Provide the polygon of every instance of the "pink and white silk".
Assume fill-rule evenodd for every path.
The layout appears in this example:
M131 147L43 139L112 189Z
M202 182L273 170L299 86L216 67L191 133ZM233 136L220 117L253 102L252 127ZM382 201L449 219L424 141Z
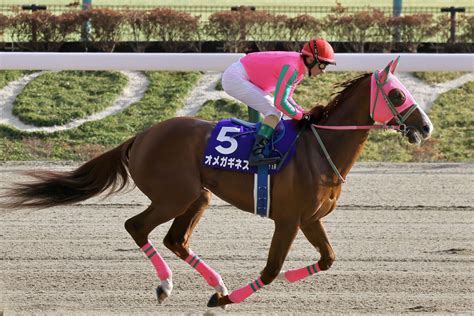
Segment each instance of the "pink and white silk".
M304 77L305 71L305 66L300 53L296 52L284 52L273 51L269 52L265 52L251 53L241 58L240 61L244 67L251 81L264 91L267 92L274 92L283 66L288 65L293 69L299 71L295 81L298 82Z
M263 114L264 116L273 115L279 118L281 117L281 112L275 107L274 98L271 94L264 91L253 83L251 82L245 69L241 62L235 62L224 71L222 78L222 85L226 93L247 105L253 109Z
M239 60L243 65L251 83L268 93L274 92L274 106L282 113L294 119L299 120L303 117L303 109L291 98L296 87L303 78L305 74L305 67L303 59L300 53L294 52L260 52L247 55Z
M385 69L378 71L379 85L386 95L393 89L398 88L405 94L406 98L405 102L396 108L399 114L416 103L415 99L405 87L393 74L396 65L392 61ZM377 79L375 73L372 74L371 83L370 111L372 119L376 122L385 124L389 122L394 116L389 107L385 98L382 94L379 87L377 85Z

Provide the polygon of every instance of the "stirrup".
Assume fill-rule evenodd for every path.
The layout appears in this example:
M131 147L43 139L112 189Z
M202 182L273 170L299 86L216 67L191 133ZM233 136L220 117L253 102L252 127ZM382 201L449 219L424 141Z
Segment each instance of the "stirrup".
M269 141L268 139L260 135L257 135L249 158L249 166L256 166L274 164L279 162L280 158L281 157L265 157L263 151L265 147L265 146Z
M280 158L278 157L265 157L261 154L259 155L255 155L251 154L251 155L249 158L249 166L257 166L274 164L278 163L280 160Z

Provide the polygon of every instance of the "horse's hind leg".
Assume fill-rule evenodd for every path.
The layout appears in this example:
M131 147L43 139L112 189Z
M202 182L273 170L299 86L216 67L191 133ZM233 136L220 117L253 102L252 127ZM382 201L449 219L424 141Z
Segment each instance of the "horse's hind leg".
M148 240L148 236L151 231L159 225L166 222L175 217L178 213L170 211L172 208L160 206L159 210L157 205L152 203L145 211L129 219L125 223L125 227L136 243L150 260L156 271L161 283L157 290L158 299L160 303L170 295L172 290L172 273L169 267L165 261L160 255L152 243Z
M193 253L189 246L189 241L194 230L209 204L211 199L211 193L206 189L202 189L200 197L192 204L184 214L175 219L168 233L164 239L164 245L179 257L200 273L211 287L212 287L219 293L223 295L227 295L227 289L224 284L220 275L204 262L200 257Z

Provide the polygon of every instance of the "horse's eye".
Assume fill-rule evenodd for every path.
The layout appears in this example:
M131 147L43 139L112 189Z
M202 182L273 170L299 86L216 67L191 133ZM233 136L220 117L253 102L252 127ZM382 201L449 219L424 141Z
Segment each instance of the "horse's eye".
M388 93L388 97L395 107L396 107L400 106L404 104L406 100L406 97L404 93L399 89L396 88L389 91L391 92Z

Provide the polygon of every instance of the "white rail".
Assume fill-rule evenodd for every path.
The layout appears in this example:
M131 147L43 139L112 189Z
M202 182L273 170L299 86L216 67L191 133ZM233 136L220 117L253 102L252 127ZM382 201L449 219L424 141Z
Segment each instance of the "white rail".
M172 53L44 53L0 52L0 70L135 70L202 71L223 71L227 66L241 58L245 54L207 53L188 53L184 54ZM459 71L474 72L474 54L395 54L391 53L383 54L353 54L341 53L336 55L337 65L328 67L328 71L371 71L382 68L391 60L400 55L401 59L397 71Z

